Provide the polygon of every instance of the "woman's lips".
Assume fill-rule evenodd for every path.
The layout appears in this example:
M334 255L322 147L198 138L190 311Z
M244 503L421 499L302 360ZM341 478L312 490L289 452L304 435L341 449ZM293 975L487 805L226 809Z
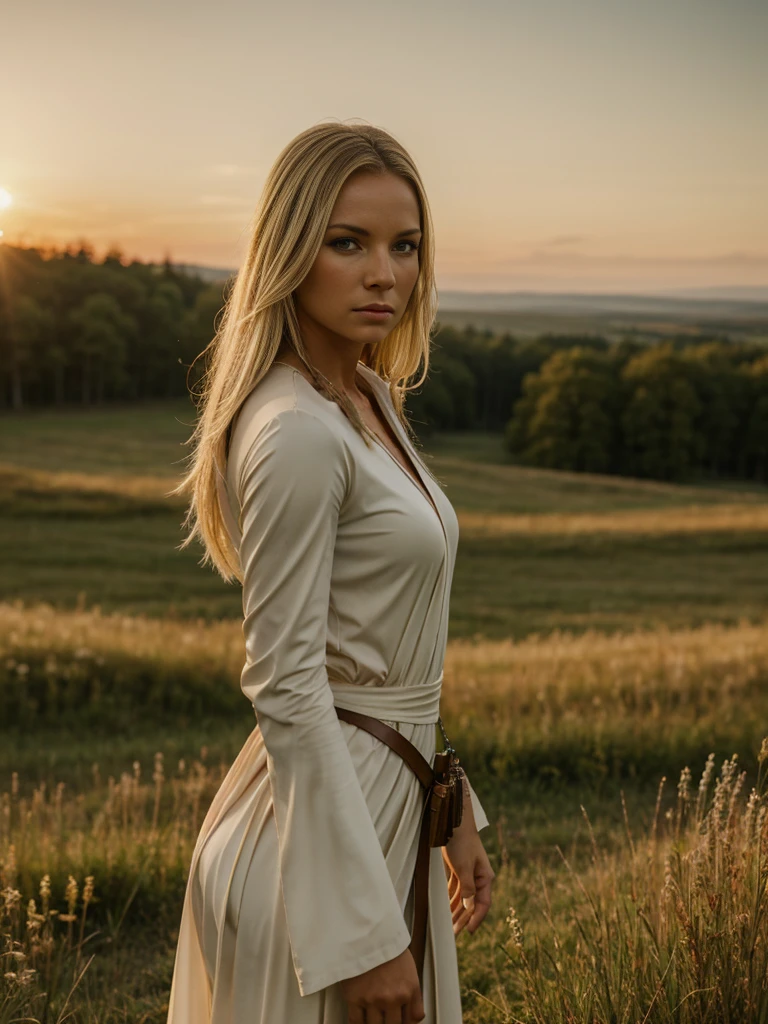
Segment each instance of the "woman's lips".
M358 309L360 310L352 310L358 314L375 321L384 321L393 315L392 311L384 310Z

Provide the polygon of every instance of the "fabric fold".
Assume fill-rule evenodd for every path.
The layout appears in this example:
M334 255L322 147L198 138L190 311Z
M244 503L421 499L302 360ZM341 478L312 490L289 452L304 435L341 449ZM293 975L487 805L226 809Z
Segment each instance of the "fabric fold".
M347 490L347 466L337 438L313 415L297 408L279 414L270 420L247 452L240 476L241 561L244 575L244 631L247 659L240 685L253 704L264 741L279 844L280 878L295 971L302 996L388 961L409 946L410 937L335 709L326 667L326 637L332 564L339 513ZM308 843L322 876L306 870ZM323 865L334 865L331 872L322 872Z

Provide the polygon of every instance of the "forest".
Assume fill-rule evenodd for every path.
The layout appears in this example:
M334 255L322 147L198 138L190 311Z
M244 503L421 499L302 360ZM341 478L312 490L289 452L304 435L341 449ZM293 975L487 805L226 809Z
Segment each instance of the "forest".
M674 481L768 479L768 349L758 341L731 339L726 332L707 334L682 332L654 345L639 341L630 333L618 342L594 333L544 333L532 338L467 326L442 325L437 317L426 380L408 394L406 410L419 435L478 431L503 434L510 459L520 465ZM200 378L203 360L196 359L212 339L230 282L211 282L175 267L168 258L161 265L126 260L113 249L98 263L87 242L59 250L3 246L0 263L0 412L10 414L38 408L96 407L186 396Z

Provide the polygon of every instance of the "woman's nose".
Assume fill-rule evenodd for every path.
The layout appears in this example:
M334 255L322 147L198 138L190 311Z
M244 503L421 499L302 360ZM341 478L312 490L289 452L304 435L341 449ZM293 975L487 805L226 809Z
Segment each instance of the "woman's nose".
M388 250L372 250L366 268L366 285L371 286L376 286L383 288L394 286L395 278L390 255Z

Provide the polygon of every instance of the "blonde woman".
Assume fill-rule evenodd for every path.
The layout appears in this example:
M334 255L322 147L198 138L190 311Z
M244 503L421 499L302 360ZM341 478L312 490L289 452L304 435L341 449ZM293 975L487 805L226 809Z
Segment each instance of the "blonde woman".
M207 367L190 469L176 492L192 496L185 524L223 578L242 583L245 654L240 687L253 706L257 723L208 810L193 854L183 911L168 1014L168 1024L460 1024L462 1017L455 937L464 927L473 933L489 909L494 875L477 830L489 823L469 783L464 818L446 846L429 848L428 917L421 978L410 946L414 917L414 874L424 798L422 784L396 751L364 730L337 717L337 706L377 717L399 732L433 763L458 525L453 507L419 455L403 410L405 382L427 365L435 312L432 224L424 188L412 159L392 136L372 126L331 122L300 133L280 154L268 177L257 211L249 251L226 303Z

